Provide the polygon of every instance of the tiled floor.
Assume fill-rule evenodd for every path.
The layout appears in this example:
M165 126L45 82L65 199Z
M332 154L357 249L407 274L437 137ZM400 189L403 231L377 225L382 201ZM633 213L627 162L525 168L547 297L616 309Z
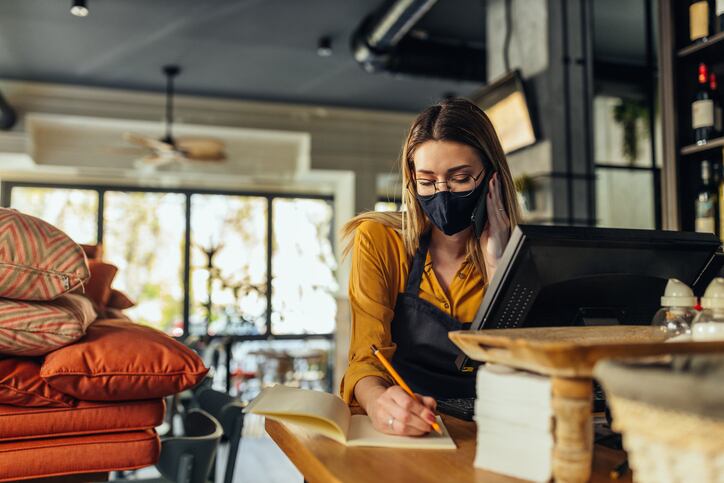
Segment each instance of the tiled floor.
M243 439L239 450L234 476L234 482L273 483L303 482L302 476L284 454L268 436L258 438L249 438ZM223 481L218 477L216 481Z

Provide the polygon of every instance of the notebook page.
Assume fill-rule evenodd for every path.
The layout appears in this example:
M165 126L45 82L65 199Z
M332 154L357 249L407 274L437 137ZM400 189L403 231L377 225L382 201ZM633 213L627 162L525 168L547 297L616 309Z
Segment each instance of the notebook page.
M370 419L367 415L353 415L351 419L347 443L348 446L367 446L397 448L424 449L456 449L456 445L447 430L440 417L438 416L437 421L443 433L441 436L433 430L425 436L417 437L412 437L389 435L379 432L374 428Z
M346 404L339 397L325 392L306 390L279 385L266 388L246 407L245 412L266 416L284 422L290 422L321 433L334 439L343 442L346 438L350 424L350 412Z

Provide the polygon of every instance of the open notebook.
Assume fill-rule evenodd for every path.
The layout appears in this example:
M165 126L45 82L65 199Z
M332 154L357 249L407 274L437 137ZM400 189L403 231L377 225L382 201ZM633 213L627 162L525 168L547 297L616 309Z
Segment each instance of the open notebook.
M281 385L277 385L265 389L245 408L245 412L260 415L286 423L296 424L306 429L326 436L348 446L368 446L398 448L433 449L456 449L456 446L438 415L437 421L443 431L442 436L433 431L422 437L410 437L389 435L376 431L368 415L351 415L349 408L338 396L323 392L293 388Z

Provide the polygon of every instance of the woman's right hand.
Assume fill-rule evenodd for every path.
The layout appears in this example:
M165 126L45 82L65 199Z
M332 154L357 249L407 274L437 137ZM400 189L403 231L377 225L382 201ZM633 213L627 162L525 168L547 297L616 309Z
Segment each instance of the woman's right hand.
M379 393L370 398L367 408L367 413L371 419L374 427L382 433L410 436L418 436L426 434L432 430L432 424L435 420L436 401L430 397L416 395L421 403L413 398L399 386L394 385L386 388L379 387Z

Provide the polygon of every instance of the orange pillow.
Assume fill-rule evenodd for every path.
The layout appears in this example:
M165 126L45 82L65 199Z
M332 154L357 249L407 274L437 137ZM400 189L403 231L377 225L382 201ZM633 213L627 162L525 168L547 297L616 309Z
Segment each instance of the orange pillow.
M163 399L122 402L91 402L79 401L76 407L41 408L19 407L0 405L0 442L27 439L50 438L55 437L152 429L163 422L165 407Z
M85 244L80 244L80 245L84 252L88 260L92 260L93 259L98 260L102 260L102 244L91 245Z
M62 231L39 219L11 209L0 208L0 297L23 300L47 301L80 287L90 276L89 270L83 250Z
M85 287L85 296L91 299L100 310L107 305L111 295L111 285L118 270L114 265L96 260L90 260L88 264L90 269L90 279L88 283Z
M76 402L73 398L52 388L40 376L41 365L39 361L29 358L10 358L0 360L0 404L28 407L74 407Z
M130 308L136 305L134 301L129 298L126 294L121 291L115 289L111 289L110 297L107 304L107 307L122 310Z
M154 464L159 460L160 444L158 436L153 430L145 430L77 436L14 441L0 443L0 482L16 482L22 480L45 478L86 473L99 473L140 468ZM82 478L55 478L47 481L90 481Z
M177 393L194 386L202 380L208 370L199 356L190 349L161 331L120 319L107 319L98 321L89 327L86 336L78 342L48 354L41 369L41 376L54 388L82 400L97 401L114 401L158 398Z
M42 302L34 302L0 299L0 354L27 356L43 355L51 351L76 341L84 335L88 326L97 318L91 301L82 296L74 294L65 294L52 301Z

